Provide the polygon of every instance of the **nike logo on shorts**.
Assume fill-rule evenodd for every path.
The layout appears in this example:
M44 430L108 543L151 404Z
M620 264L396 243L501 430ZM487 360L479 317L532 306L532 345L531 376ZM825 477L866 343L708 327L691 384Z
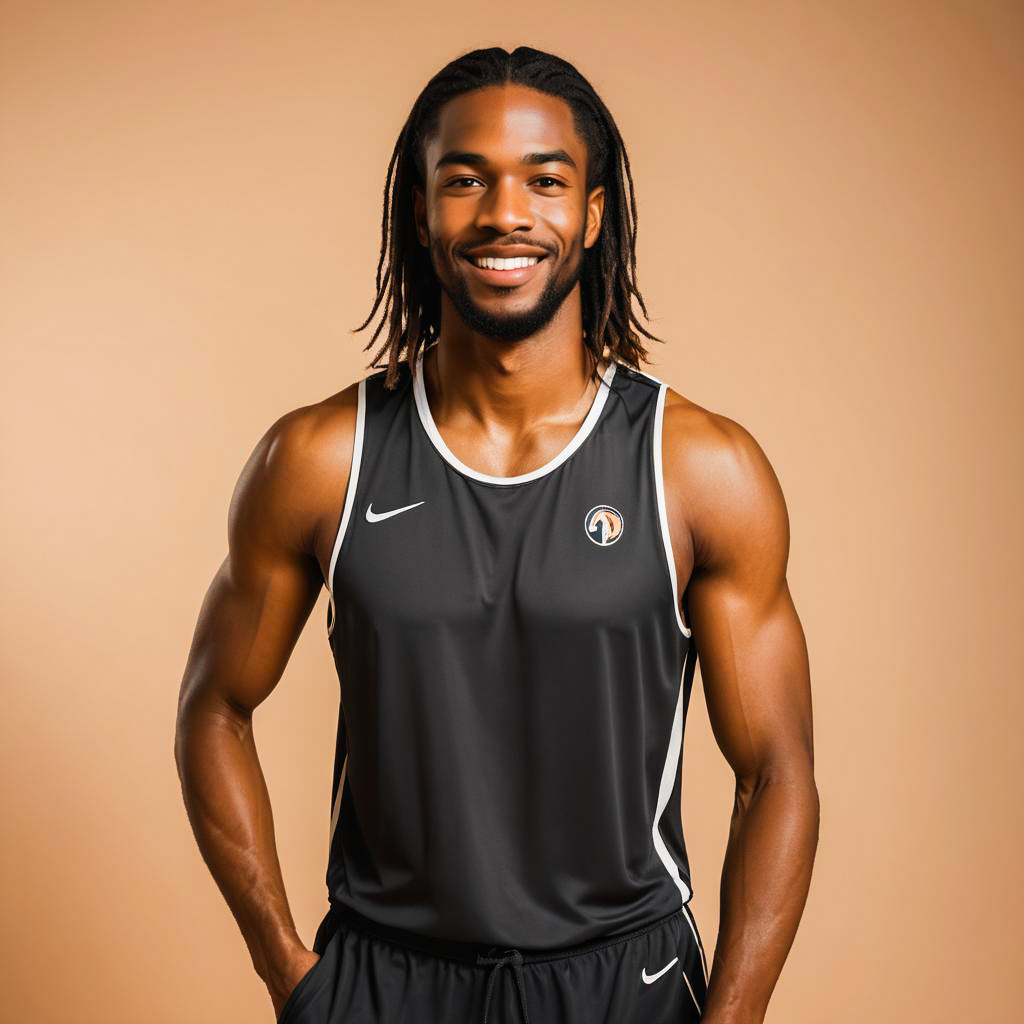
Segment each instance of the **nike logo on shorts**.
M645 966L642 970L642 979L645 984L651 984L659 978L674 965L678 962L678 956L671 960L668 964L653 974L648 974Z

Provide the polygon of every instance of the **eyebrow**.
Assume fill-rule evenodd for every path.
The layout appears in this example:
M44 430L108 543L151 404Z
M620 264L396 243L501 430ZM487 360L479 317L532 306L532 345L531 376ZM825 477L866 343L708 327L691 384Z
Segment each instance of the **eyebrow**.
M466 165L477 167L486 166L488 161L484 155L479 153L466 151L450 150L443 154L435 165L435 172L444 166L453 164ZM525 165L538 165L557 162L566 164L573 169L577 169L577 164L564 149L555 149L550 151L529 153L524 156L521 163Z

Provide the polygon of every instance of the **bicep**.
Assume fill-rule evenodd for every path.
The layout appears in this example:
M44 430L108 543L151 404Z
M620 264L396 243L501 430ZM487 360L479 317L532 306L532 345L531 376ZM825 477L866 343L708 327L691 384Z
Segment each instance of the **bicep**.
M247 716L270 694L280 679L296 642L315 604L322 582L316 561L307 548L302 509L293 504L301 493L296 476L295 456L283 434L288 430L279 423L260 441L242 472L231 501L228 529L228 553L209 586L200 611L182 685L182 700Z
M809 672L805 638L786 579L789 539L788 515L779 483L760 447L741 427L727 420L725 440L716 453L696 532L694 571L688 586L688 606L698 652L710 722L717 742L738 777L751 778L813 761Z

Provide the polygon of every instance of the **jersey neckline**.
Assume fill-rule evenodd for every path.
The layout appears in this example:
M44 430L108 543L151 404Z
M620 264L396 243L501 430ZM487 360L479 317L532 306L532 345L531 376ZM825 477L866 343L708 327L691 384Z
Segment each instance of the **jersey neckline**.
M524 483L545 476L567 460L583 443L595 427L608 396L617 365L614 357L600 375L606 387L599 385L589 410L573 437L559 452L544 464L528 472L512 476L500 476L483 473L463 463L446 444L434 421L426 395L422 365L425 351L434 345L429 345L417 354L413 371L413 389L415 402L420 421L430 441L439 454L455 469L469 478L490 484L509 485Z

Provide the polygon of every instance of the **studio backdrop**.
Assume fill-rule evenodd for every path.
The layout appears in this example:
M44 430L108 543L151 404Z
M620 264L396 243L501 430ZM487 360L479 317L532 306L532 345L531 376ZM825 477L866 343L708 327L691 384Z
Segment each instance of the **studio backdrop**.
M806 911L768 1012L768 1022L1007 1021L1022 1005L1021 744L1024 698L1021 283L1024 279L1024 9L1019 3L885 0L622 4L579 0L534 6L232 2L6 2L0 3L0 408L4 577L1 598L3 713L0 717L4 1020L43 1024L273 1022L272 1004L191 834L172 754L178 687L203 594L226 552L228 503L240 470L263 432L287 410L319 401L369 373L369 331L353 335L373 302L386 164L413 99L431 75L456 55L483 45L533 45L573 61L610 107L628 147L638 202L638 275L656 342L647 368L694 402L740 422L766 450L786 495L791 524L790 585L809 645L822 831ZM338 690L327 640L324 591L276 691L255 713L255 736L273 804L278 848L294 918L307 946L326 907L325 873ZM694 911L710 956L717 931L719 878L733 801L733 777L711 734L698 673L684 747L683 824L693 870Z

